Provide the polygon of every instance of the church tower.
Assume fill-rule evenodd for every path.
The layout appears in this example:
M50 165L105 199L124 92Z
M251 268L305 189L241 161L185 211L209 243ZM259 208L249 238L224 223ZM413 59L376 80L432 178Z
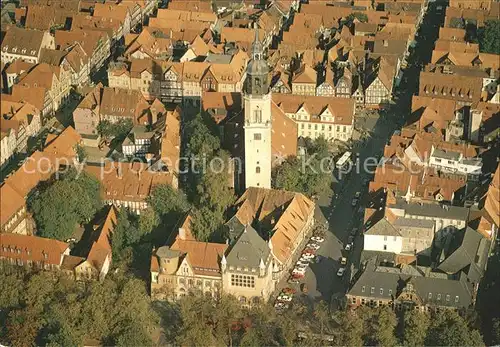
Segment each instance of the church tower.
M243 89L244 103L244 125L245 157L244 165L245 169L245 188L254 187L271 188L271 162L272 158L271 145L271 124L272 120L271 115L271 96L268 79L269 71L268 65L263 56L263 46L259 39L257 29L252 47L252 57L247 67L246 78Z

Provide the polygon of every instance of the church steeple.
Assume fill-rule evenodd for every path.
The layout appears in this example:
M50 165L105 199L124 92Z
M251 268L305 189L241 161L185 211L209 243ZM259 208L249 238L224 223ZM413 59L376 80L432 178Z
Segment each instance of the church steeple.
M264 48L262 43L259 38L258 29L255 29L255 36L251 51L252 56L247 68L247 74L244 91L246 94L255 95L264 95L269 93L269 86L268 82L269 68L266 61L264 59Z

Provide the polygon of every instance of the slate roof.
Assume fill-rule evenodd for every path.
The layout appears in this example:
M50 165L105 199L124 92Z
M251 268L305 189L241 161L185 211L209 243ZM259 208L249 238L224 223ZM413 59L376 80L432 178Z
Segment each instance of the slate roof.
M363 234L367 235L371 235L390 236L401 236L401 235L398 231L386 218L383 218L380 220L370 228Z
M451 219L460 220L466 221L468 216L469 210L464 207L445 205L441 205L429 203L417 204L419 203L407 203L402 199L398 198L395 205L389 206L392 208L397 208L405 210L405 214L420 216L426 216L431 217Z
M258 268L261 260L267 265L269 260L271 262L270 253L270 249L268 243L261 238L257 232L251 225L247 225L239 237L231 248L227 256L227 262L228 266L241 267L242 269L247 268L251 271L251 268Z
M381 299L389 300L399 295L404 287L411 281L417 294L421 300L423 304L439 306L462 307L469 307L472 302L473 288L472 283L467 281L465 274L461 274L457 280L448 276L444 276L430 272L426 274L421 268L416 268L412 266L405 266L402 268L394 268L381 266L377 266L371 261L350 289L348 295L372 298L376 300Z
M471 276L470 280L475 282L479 281L485 271L485 267L488 256L489 246L489 241L485 239L482 235L471 228L468 227L452 235L453 238L448 248L444 250L447 257L439 264L438 269L449 274L454 274L464 269ZM470 266L467 270L466 268Z

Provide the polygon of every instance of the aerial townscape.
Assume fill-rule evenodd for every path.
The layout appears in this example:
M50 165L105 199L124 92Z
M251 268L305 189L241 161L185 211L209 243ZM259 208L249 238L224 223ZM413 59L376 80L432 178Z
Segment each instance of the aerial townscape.
M500 1L492 0L6 0L1 2L0 67L1 148L0 179L0 346L500 346Z

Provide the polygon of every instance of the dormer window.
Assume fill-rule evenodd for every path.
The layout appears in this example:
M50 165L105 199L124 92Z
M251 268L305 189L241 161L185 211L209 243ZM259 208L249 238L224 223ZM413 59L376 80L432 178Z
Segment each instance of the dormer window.
M26 53L26 49L22 49L22 54L25 54Z
M17 47L14 47L12 50L13 53L16 53L17 51Z

